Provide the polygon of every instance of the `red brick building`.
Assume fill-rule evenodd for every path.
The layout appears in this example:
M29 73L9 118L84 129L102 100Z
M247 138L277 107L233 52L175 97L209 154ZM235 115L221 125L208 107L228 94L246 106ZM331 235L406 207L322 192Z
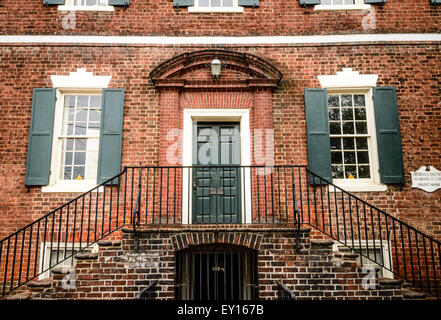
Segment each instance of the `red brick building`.
M441 164L440 45L440 0L310 0L288 1L258 0L33 0L23 3L7 0L0 3L0 100L2 112L0 123L0 281L2 295L21 292L21 297L74 299L132 299L145 289L160 299L271 299L294 296L300 299L397 299L440 295L441 263L441 194L439 189ZM366 288L367 265L375 265L374 286ZM69 277L76 285L65 287Z

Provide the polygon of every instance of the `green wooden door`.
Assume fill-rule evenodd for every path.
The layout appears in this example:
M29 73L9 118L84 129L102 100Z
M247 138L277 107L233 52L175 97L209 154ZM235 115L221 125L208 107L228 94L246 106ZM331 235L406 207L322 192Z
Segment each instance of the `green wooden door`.
M194 122L193 131L193 165L200 166L193 170L193 223L240 223L241 218L240 177L240 136L238 123L214 123Z

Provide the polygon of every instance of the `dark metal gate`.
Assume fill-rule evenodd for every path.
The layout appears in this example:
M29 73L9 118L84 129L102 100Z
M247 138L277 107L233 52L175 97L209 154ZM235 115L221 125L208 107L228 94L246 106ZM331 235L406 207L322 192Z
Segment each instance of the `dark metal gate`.
M211 245L204 245L181 251L176 254L176 282L175 297L179 300L252 300L257 299L258 295L257 278L257 253L253 250L238 246L223 245L219 246Z

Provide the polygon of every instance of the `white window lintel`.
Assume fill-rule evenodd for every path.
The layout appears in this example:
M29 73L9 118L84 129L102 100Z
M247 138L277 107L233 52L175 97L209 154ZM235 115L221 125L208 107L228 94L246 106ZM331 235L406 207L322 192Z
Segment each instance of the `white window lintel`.
M82 89L98 89L107 88L111 80L111 76L96 76L91 72L87 72L85 68L78 68L76 72L70 72L70 75L68 76L51 75L52 84L54 88L63 89L61 88Z
M344 68L335 75L322 75L317 77L323 89L324 88L355 88L353 89L362 88L371 88L376 86L378 75L374 74L367 74L363 75L358 72L360 71L355 71L351 68Z

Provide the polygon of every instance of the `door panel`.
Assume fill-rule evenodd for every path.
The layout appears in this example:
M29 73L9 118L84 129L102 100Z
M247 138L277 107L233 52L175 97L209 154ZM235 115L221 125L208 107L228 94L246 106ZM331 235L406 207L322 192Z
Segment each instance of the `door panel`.
M193 130L194 141L193 146L193 164L197 166L203 166L193 169L193 223L240 223L240 169L234 166L240 165L240 136L238 123L200 123L195 122Z

